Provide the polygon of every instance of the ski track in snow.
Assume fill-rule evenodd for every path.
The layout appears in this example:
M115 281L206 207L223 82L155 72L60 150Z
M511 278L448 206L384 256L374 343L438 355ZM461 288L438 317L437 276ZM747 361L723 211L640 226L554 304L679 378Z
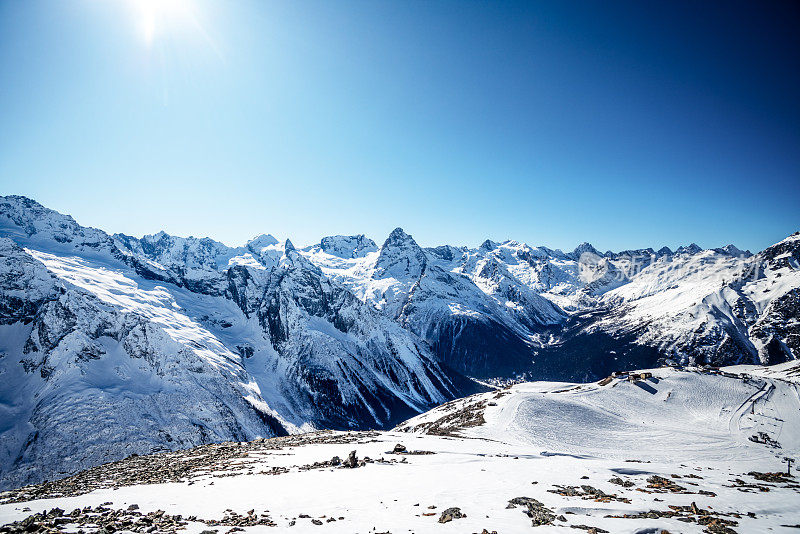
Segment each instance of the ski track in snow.
M33 512L57 506L65 510L111 502L114 509L136 504L145 512L161 509L169 513L218 520L229 508L241 514L267 511L278 527L245 527L246 532L304 532L357 533L382 532L447 533L481 532L483 528L500 533L529 532L531 525L521 508L507 509L508 499L524 496L536 498L568 522L535 528L534 532L577 532L568 526L583 524L618 533L668 532L701 533L704 527L672 518L621 519L604 517L692 505L722 513L738 513L736 532L755 533L794 531L780 526L800 523L799 490L772 484L769 492L743 492L731 486L735 477L754 483L749 471L772 472L785 469L781 457L800 453L798 382L780 369L740 366L723 371L748 374L746 379L689 371L655 369L653 378L638 384L616 379L607 385L533 382L458 400L407 421L400 430L436 420L450 410L483 400L492 401L485 409L485 425L464 429L461 436L437 436L416 432L384 432L355 444L315 444L259 453L254 471L276 467L291 468L283 475L242 474L218 478L206 474L188 482L124 487L114 490L99 490L82 496L0 505L0 523L18 520ZM296 470L297 466L342 456L355 449L360 457L399 458L388 453L397 442L412 450L427 450L436 454L404 456L408 463L371 464L355 469ZM578 486L587 484L632 502L598 502L547 492L556 484ZM749 441L748 420L763 425L778 417L791 432L774 431L772 437L780 441L781 450ZM644 493L647 478L656 473L694 493ZM457 505L468 517L443 524L436 522L442 509ZM299 515L345 518L318 527ZM607 482L616 475L635 484L627 489ZM210 528L201 523L190 523L186 531L193 534ZM699 490L715 492L716 496L697 494Z

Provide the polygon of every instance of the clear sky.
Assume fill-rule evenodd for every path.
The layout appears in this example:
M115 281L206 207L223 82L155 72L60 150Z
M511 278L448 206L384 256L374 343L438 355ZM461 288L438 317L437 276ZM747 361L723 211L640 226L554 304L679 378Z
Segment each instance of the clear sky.
M603 250L689 243L710 247L730 243L757 251L800 228L800 3L786 1L542 2L427 1L105 0L0 0L0 194L25 194L88 225L135 235L157 232L213 237L235 246L262 232L305 245L331 234L366 233L380 243L393 228L400 225L422 244L478 244L485 239L512 239L566 249L588 240Z

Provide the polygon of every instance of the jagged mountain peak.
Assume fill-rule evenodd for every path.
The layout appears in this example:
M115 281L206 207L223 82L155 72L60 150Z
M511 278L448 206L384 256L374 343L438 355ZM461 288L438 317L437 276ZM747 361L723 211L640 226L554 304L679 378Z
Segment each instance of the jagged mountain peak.
M324 275L320 267L312 262L297 250L290 239L286 239L283 245L283 253L279 260L278 265L284 269L295 271L305 276L309 274L320 280L326 280ZM262 263L267 259L262 258Z
M420 253L424 255L422 248L417 243L411 235L407 233L399 227L391 232L380 249L380 256L394 255L401 251L414 254Z
M245 246L249 249L253 251L260 252L263 248L279 244L279 241L275 237L270 234L260 234L247 242Z
M763 258L775 269L786 267L794 271L800 270L800 232L796 232L779 242L767 248L759 253L758 257Z
M142 237L143 240L154 241L160 241L172 237L165 230L161 230L153 234L147 234Z
M776 244L795 242L800 242L800 231L797 231L788 236Z
M400 280L419 277L427 266L427 256L423 249L418 245L411 235L407 234L403 229L399 227L392 231L381 248L375 266L373 278L382 278L390 276Z
M733 256L741 256L748 257L753 254L749 251L744 251L732 244L729 244L719 248L713 249L717 252Z
M601 257L604 255L596 249L593 245L587 242L583 242L576 247L570 255L573 259L579 259L584 254L590 254Z
M696 254L703 251L701 247L695 243L691 243L690 245L686 246L682 246L675 250L675 255L682 254Z
M8 236L25 245L44 244L54 249L83 253L95 256L118 257L120 253L110 236L101 230L79 225L73 217L54 211L27 197L16 195L0 196L0 236Z
M396 227L389 235L381 248L410 246L418 246L416 242L411 235L405 232L401 227Z
M378 250L376 243L371 239L362 234L348 236L342 235L329 236L322 238L319 244L307 248L306 250L313 252L318 250L330 255L345 259L359 258Z

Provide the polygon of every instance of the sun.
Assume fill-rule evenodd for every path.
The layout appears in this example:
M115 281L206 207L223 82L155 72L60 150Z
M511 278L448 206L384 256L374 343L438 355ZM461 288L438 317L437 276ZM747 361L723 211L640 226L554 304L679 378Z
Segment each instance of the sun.
M157 38L171 27L182 22L191 21L193 17L191 0L129 0L132 4L137 13L142 37L146 45L150 47Z

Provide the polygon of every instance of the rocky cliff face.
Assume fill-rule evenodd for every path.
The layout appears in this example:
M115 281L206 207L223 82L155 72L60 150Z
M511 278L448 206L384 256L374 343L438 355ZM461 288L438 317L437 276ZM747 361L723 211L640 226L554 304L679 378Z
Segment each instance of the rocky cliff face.
M477 387L462 375L489 379L519 377L593 381L617 369L649 367L666 363L772 363L796 358L800 349L800 233L753 256L732 246L708 250L692 245L673 251L666 248L601 253L586 243L569 253L515 242L485 242L475 249L447 245L427 250L401 229L395 229L380 247L364 236L333 236L303 250L264 234L237 248L205 238L181 238L162 233L138 238L91 229L23 197L0 197L0 432L0 473L7 484L37 480L126 455L233 439L247 439L313 428L383 428Z
M5 197L0 205L0 244L0 402L0 473L4 486L35 481L124 456L228 440L244 440L313 428L383 428L476 387L438 365L424 342L329 279L288 242L282 246L265 235L235 250L209 239L177 238L162 233L138 239L81 227L72 220L20 197Z
M411 237L398 228L376 254L346 261L318 252L306 252L309 259L364 299L428 341L441 361L465 373L483 378L517 376L563 380L597 379L616 369L657 365L667 362L720 364L774 362L797 358L795 325L797 317L796 296L799 285L794 236L754 256L731 245L706 251L694 244L676 249L648 249L601 253L586 242L570 253L508 241L500 244L488 240L475 249L447 245L431 249L420 248Z
M257 389L250 382L238 356L198 336L193 341L177 339L157 321L72 284L49 271L41 261L54 262L53 258L27 252L6 238L0 239L0 270L2 274L0 344L0 412L4 426L0 435L0 478L6 486L55 477L97 463L158 450L183 448L213 441L237 440L286 434L290 427L263 402ZM161 319L175 323L192 321L178 313ZM81 273L79 264L63 265Z
M311 247L310 250L318 250L330 255L346 259L359 258L378 250L376 243L362 234L355 236L331 236L323 238L317 247Z
M363 294L366 300L410 330L428 341L439 359L447 365L471 376L488 377L512 374L529 363L537 329L560 322L565 314L552 303L516 281L503 264L497 261L483 261L474 263L475 276L468 276L466 269L451 269L434 254L422 249L411 236L399 229L394 230L381 248L367 280L350 280L351 284L365 286L356 292Z

